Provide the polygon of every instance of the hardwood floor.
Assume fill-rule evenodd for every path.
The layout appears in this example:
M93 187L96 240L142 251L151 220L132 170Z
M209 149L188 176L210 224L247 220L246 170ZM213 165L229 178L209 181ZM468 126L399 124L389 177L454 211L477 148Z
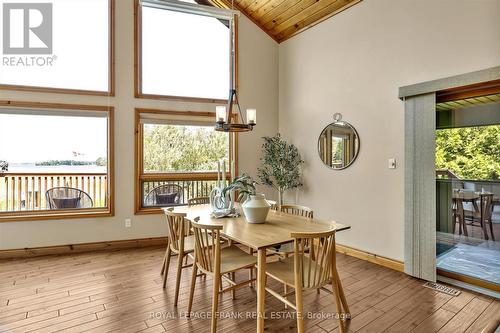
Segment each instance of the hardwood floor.
M110 252L101 252L0 261L0 332L141 332L145 333L162 332L206 332L210 325L208 315L211 303L211 278L198 278L192 318L188 320L185 315L189 290L190 269L184 270L178 308L173 307L176 256L171 264L166 289L162 290L162 280L160 272L164 248L144 248ZM466 291L454 297L422 287L423 281L411 278L401 273L354 258L338 254L338 265L352 316L348 332L479 332L491 321L500 317L500 302L489 297ZM219 332L254 332L256 323L253 317L256 307L256 290L248 288L237 290L236 299L232 301L230 293L222 295L219 309L221 316L218 326ZM303 299L306 313L306 332L338 332L338 321L330 317L335 313L334 296L324 293L317 295L315 291L304 295ZM283 304L268 295L266 302L267 319L266 326L268 332L295 331L294 313L284 309ZM277 290L281 290L281 285L271 283ZM248 273L241 273L240 279L246 278ZM238 319L225 317L231 316L244 316Z

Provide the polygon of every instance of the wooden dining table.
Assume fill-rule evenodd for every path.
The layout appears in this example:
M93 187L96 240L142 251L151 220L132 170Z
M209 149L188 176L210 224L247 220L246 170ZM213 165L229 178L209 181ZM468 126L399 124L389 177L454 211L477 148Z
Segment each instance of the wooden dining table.
M265 223L259 224L247 223L244 216L223 218L215 218L211 217L211 209L209 205L196 205L191 207L185 206L181 206L175 207L175 212L186 213L189 220L200 217L199 223L213 225L222 225L223 229L221 235L231 240L247 246L257 252L257 327L256 332L260 333L264 333L265 303L266 260L267 249L294 241L290 234L292 232L322 232L331 230L342 231L350 229L350 226L331 221L316 219L311 219L271 210L268 215Z

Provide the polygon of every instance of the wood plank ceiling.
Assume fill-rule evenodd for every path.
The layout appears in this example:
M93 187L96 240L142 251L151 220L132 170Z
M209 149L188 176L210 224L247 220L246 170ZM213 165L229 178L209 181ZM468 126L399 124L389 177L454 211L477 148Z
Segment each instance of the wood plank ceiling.
M348 8L363 0L234 0L234 8L240 11L257 25L275 40L280 43L295 35ZM231 0L212 0L215 4L227 7L231 6Z
M461 99L450 101L438 103L437 102L436 107L437 111L445 111L465 108L483 104L500 103L500 94L493 94L491 95L483 96Z

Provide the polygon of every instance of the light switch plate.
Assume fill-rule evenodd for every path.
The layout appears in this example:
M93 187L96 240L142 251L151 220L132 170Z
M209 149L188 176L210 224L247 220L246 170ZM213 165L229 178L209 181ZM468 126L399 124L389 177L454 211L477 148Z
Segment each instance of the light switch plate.
M389 159L388 160L388 168L391 169L396 169L396 160L395 158L391 158Z

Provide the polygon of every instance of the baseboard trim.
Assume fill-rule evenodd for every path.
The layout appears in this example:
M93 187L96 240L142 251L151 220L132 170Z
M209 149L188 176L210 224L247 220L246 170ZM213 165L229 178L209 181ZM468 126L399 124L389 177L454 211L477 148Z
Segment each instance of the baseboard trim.
M41 247L19 249L5 250L0 250L0 259L10 259L35 257L49 255L57 255L88 252L114 250L145 247L166 245L166 237L157 237L153 238L146 238L126 240L122 240L99 242L75 244Z
M337 252L338 252L360 259L382 266L388 268L401 272L404 272L404 264L403 262L381 256L361 250L346 246L345 245L337 244L336 247Z

